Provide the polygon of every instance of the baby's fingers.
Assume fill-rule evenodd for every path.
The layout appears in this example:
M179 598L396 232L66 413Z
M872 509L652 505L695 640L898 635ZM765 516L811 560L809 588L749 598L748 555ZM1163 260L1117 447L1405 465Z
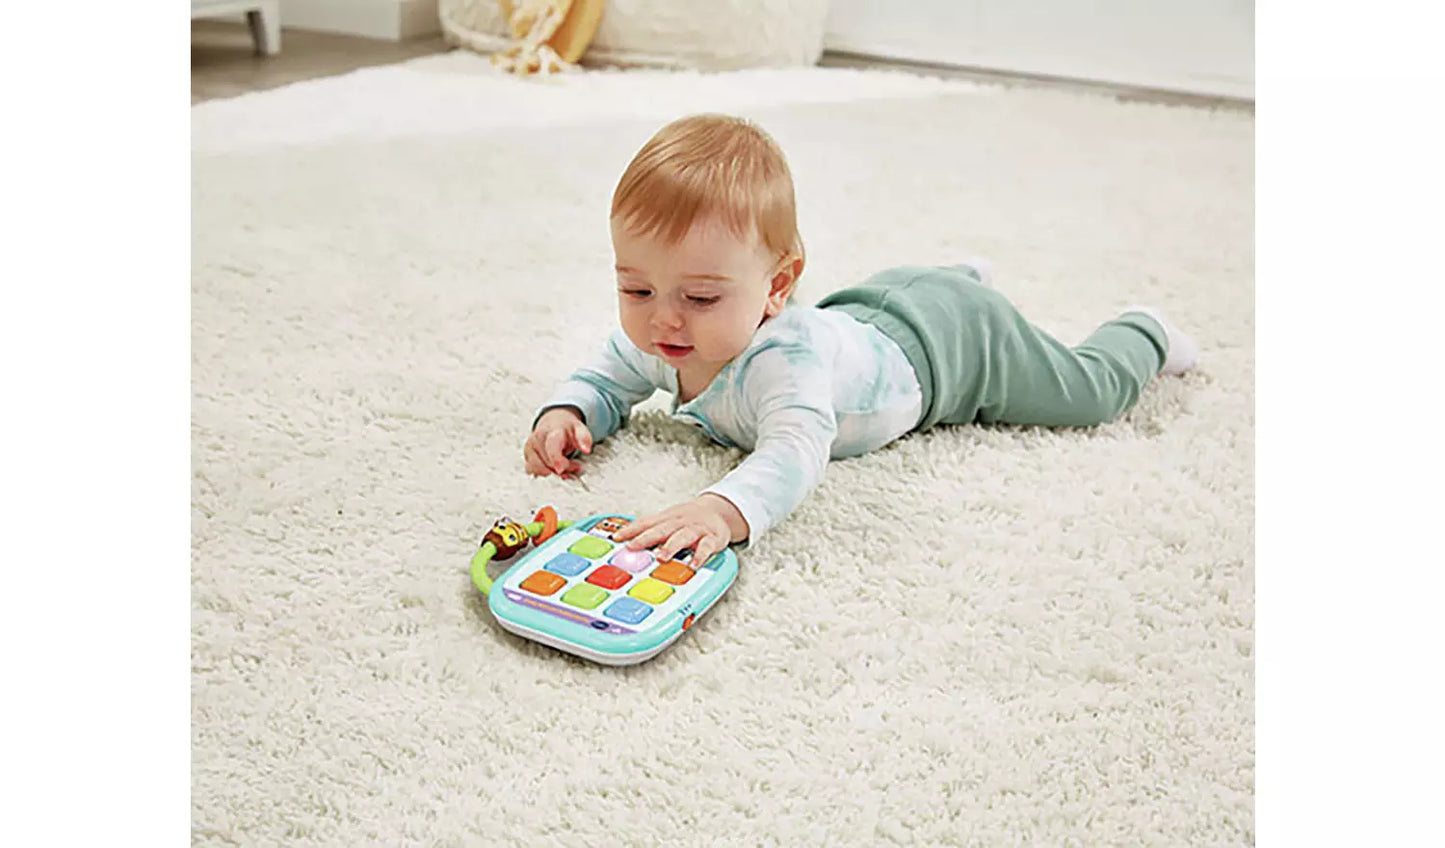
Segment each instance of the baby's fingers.
M691 567L696 570L701 568L715 555L725 549L727 544L709 533L697 542L691 561Z
M628 543L628 547L635 550L649 548L666 539L679 528L680 523L670 520L662 523L655 524L639 534Z
M677 552L689 547L696 547L706 534L702 528L696 525L685 525L671 534L664 543L658 546L656 556L658 560L667 560L672 558Z
M571 434L573 443L583 454L590 454L593 447L593 440L589 429L585 423L578 421L572 425Z
M636 536L656 523L659 518L656 516L650 516L633 520L613 534L613 538L617 541L624 542Z
M524 460L526 473L536 476L546 476L552 472L543 459L540 453L540 447L535 440L529 439L524 446Z
M553 473L561 474L566 470L568 461L564 451L568 435L566 430L558 430L549 431L544 439L541 451L541 456L544 462Z

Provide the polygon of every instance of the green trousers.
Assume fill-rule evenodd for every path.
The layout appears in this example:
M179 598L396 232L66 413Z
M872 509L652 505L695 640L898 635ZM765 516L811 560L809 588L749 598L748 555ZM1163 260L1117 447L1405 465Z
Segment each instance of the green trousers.
M858 285L827 296L817 304L820 308L837 309L875 326L899 344L915 369L923 394L923 415L916 430L926 430L937 424L995 423L1050 426L1093 426L1113 420L1134 406L1144 386L1160 371L1168 347L1162 326L1146 315L1130 312L1097 328L1082 344L1071 348L1028 322L1004 296L981 284L980 273L968 266L932 267L907 266L886 270Z

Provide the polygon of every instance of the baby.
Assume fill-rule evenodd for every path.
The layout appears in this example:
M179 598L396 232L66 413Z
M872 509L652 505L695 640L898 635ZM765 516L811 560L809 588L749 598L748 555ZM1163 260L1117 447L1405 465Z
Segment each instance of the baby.
M700 114L669 123L642 147L624 172L612 198L611 221L621 324L597 357L571 375L542 407L523 449L527 472L573 476L582 468L578 458L626 423L632 407L661 389L673 395L672 417L696 424L716 443L750 451L741 464L695 498L634 522L616 534L633 549L655 547L663 560L689 547L699 564L731 544L749 544L783 519L822 481L829 459L857 456L938 424L994 423L1085 427L1108 422L1130 409L1155 374L1182 374L1197 362L1197 346L1151 307L1130 308L1072 349L1032 325L991 284L987 263L973 260L949 267L894 267L807 307L791 303L806 258L796 223L793 183L783 152L765 132L742 118Z

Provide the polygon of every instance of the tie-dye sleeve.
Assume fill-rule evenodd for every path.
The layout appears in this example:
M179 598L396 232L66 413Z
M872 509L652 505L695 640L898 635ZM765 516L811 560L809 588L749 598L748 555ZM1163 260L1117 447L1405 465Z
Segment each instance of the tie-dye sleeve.
M732 502L742 514L749 527L749 545L792 512L823 479L837 428L831 395L831 375L813 352L802 345L781 345L761 351L747 362L742 378L742 411L756 417L757 439L753 452L719 482L706 490Z
M585 421L595 441L601 442L626 423L632 407L651 396L656 390L663 388L644 354L629 341L621 329L613 332L602 350L561 384L539 410L533 422L549 409L561 406L574 406L581 410Z

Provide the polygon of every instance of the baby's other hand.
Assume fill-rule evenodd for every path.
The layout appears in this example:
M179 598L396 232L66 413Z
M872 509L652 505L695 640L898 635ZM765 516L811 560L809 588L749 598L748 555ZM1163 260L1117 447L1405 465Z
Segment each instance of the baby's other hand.
M614 534L616 541L630 541L628 547L635 550L658 545L655 554L659 560L669 559L686 547L694 550L693 562L699 567L733 542L747 538L748 530L746 522L735 506L725 498L709 493L658 513L638 519Z
M526 471L533 476L546 476L554 473L563 477L579 474L583 465L578 461L567 456L575 451L590 455L593 445L592 437L579 412L574 407L558 407L549 410L542 415L524 445L524 459Z

